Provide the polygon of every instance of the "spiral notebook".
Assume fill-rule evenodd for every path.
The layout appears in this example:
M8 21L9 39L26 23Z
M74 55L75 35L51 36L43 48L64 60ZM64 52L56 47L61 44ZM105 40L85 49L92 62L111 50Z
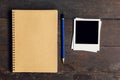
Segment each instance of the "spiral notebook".
M12 54L13 72L39 72L56 73L58 68L57 50L57 38L58 18L58 14L57 10L12 10Z

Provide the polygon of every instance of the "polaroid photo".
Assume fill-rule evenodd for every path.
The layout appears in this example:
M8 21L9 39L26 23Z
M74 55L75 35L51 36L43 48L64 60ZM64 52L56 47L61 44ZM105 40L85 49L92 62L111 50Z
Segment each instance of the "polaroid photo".
M101 20L99 19L87 19L79 18L75 18L74 21L74 29L72 42L71 49L75 50L79 50L88 51L96 52L100 50L100 34L101 24Z

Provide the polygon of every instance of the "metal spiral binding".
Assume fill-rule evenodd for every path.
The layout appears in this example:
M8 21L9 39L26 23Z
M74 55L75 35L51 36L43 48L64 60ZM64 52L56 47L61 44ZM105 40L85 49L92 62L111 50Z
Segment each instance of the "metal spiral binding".
M12 69L14 73L15 70L15 13L12 9Z

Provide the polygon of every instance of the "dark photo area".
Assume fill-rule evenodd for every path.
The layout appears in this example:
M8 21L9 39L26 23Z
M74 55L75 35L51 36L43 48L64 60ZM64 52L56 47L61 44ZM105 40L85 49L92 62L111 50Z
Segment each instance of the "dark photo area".
M75 40L76 44L98 44L98 30L99 24L98 26L99 22L97 21L76 21L76 33L75 33L76 35L75 39L76 37L76 42Z

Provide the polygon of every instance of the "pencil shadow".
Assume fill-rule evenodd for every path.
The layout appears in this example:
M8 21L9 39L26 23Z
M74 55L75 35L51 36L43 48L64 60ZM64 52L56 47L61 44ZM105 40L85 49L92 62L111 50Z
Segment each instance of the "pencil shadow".
M60 34L61 46L60 50L61 49L60 51L62 51L62 26L61 28L62 24L62 19L63 13L61 13L60 16ZM62 61L62 57L61 59L60 61ZM61 58L62 56L60 53Z

